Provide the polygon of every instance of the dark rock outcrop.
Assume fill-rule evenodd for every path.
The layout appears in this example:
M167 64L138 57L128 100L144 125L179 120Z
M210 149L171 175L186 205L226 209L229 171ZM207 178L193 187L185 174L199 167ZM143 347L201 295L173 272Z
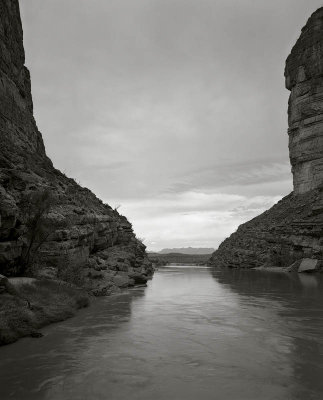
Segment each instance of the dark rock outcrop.
M310 17L290 55L287 59L285 71L286 87L291 91L288 110L290 160L292 167L294 191L279 202L269 210L250 221L240 226L237 231L222 243L209 261L210 265L217 267L250 268L264 266L276 266L287 267L294 264L296 260L307 259L314 259L315 270L323 268L323 114L323 8L320 8ZM310 263L304 261L303 265Z
M26 194L47 191L56 199L47 216L47 226L51 227L50 234L37 253L35 273L69 281L77 280L95 294L108 294L122 287L133 285L136 281L135 277L141 276L143 280L150 276L153 271L145 252L145 247L134 235L131 224L126 219L108 205L103 203L89 190L80 186L74 181L53 167L51 160L47 157L41 134L37 128L33 115L33 106L29 71L24 65L23 33L21 24L18 0L0 0L0 193L0 273L13 276L20 271L22 254L26 248L26 217L22 207Z
M302 34L293 48L286 62L285 74L286 86L291 92L289 100L288 116L289 130L288 128L290 159L292 167L295 194L303 193L322 186L323 180L323 8L320 8L311 16L306 25L302 30Z

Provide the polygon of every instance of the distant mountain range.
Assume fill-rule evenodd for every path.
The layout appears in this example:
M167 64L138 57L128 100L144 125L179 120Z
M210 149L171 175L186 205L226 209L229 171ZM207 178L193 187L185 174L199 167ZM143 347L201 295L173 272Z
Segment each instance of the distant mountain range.
M175 253L193 255L200 255L211 254L216 250L213 248L195 248L190 247L186 248L167 248L160 250L162 251L156 252L159 254L166 254Z

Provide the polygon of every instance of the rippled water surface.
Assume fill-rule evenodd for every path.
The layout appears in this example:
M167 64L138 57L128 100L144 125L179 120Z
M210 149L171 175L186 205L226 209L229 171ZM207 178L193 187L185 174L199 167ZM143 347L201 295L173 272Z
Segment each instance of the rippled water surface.
M0 348L0 399L101 400L133 399L144 400L238 400L323 399L322 339L323 335L323 276L279 274L250 271L213 271L199 267L168 267L158 270L147 288L138 288L115 297L98 299L90 308L83 310L73 319L45 328L43 339L26 338L12 345Z

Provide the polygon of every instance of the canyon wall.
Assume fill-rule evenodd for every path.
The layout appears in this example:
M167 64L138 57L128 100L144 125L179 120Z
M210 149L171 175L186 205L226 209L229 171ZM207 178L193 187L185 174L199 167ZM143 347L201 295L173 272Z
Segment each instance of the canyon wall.
M144 283L153 271L145 252L145 246L136 238L131 225L126 218L101 201L89 190L80 186L55 168L46 154L42 137L36 125L33 115L30 75L24 64L25 60L23 44L23 37L18 0L0 0L0 194L0 274L13 275L21 273L22 256L26 251L28 244L28 230L25 207L26 200L49 196L54 199L46 216L47 236L37 251L33 265L33 272L38 275L70 281L77 281L96 295L104 295L136 283Z
M210 265L217 267L247 268L273 266L299 268L302 263L317 269L323 268L323 7L312 14L287 59L285 70L286 88L291 91L288 109L288 128L290 158L292 169L294 190L269 210L243 225L220 245L209 261Z
M323 182L323 7L312 15L306 25L302 30L302 34L293 48L286 62L285 72L286 86L291 92L289 100L288 117L289 150L293 176L294 190L296 194L303 193L321 186Z

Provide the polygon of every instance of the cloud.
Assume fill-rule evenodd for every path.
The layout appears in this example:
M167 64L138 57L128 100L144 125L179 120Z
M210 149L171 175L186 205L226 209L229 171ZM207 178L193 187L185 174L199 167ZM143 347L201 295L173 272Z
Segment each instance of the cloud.
M249 199L256 198L260 210L274 200L260 201L260 197L274 199L291 191L291 178L288 158L287 111L288 92L284 88L283 68L285 60L305 20L322 0L287 0L283 2L262 0L200 0L108 0L29 0L20 2L23 22L27 64L31 71L35 116L44 137L47 152L56 166L89 188L112 205L123 203L125 214L131 218L140 234L156 244L171 240L189 245L196 242L210 244L227 234L240 222L256 212L248 203ZM236 206L240 213L231 213ZM247 203L247 209L242 209L243 202ZM168 225L173 228L170 236Z
M122 203L119 212L126 215L134 224L135 231L139 237L144 237L148 250L159 250L164 247L191 246L201 247L202 246L217 247L222 240L231 233L242 223L270 207L279 200L281 196L262 196L248 197L234 194L218 193L207 193L191 191L175 194L165 194L157 198L129 200Z
M192 188L199 188L205 190L209 188L213 189L218 188L230 188L247 187L251 191L250 186L254 186L260 184L277 183L289 181L291 180L290 166L288 162L267 162L264 160L256 160L237 163L223 164L214 163L212 166L204 167L190 171L184 175L180 181L176 183L169 188L169 192L176 192L180 190Z

